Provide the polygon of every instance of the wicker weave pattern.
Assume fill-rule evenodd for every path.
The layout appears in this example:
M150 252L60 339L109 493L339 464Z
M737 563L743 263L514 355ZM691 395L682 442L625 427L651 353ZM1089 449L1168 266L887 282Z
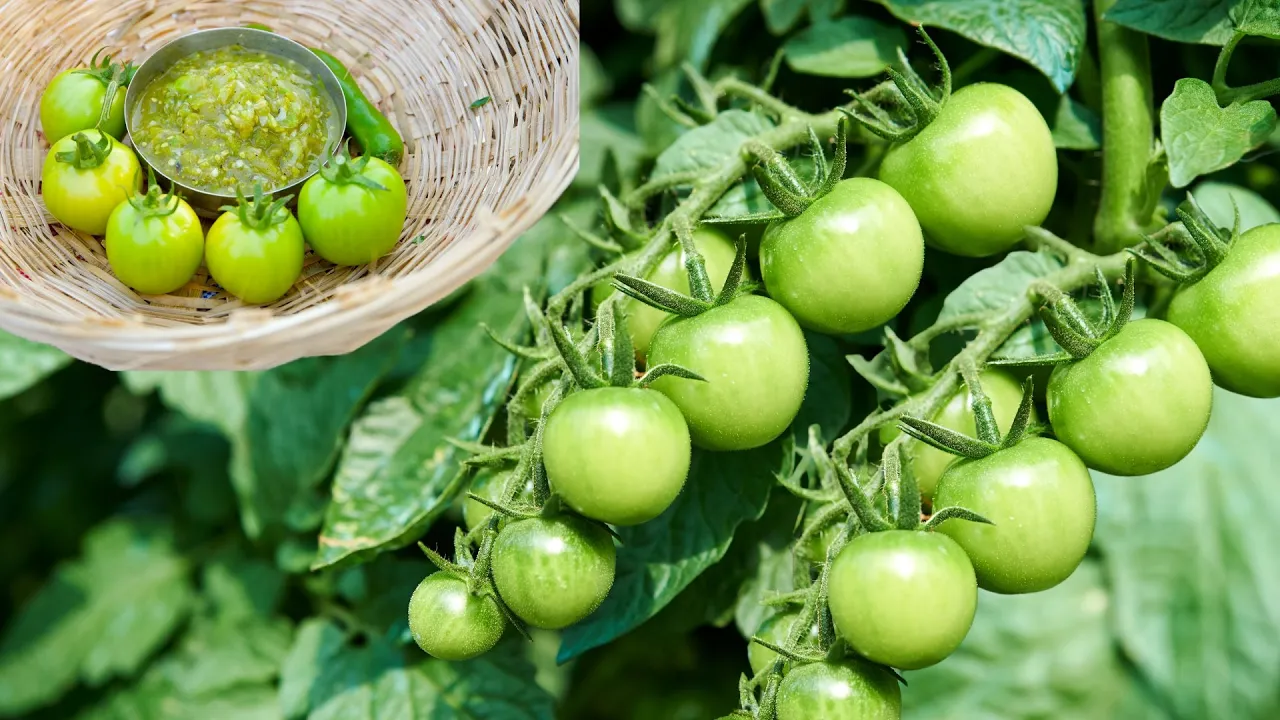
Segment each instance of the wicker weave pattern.
M58 0L0 0L0 63L11 71L0 74L0 329L57 346L79 358L115 369L254 369L274 366L300 357L348 352L448 294L489 265L554 202L576 172L578 157L578 0ZM336 268L309 254L302 278L284 299L264 308L246 307L218 290L203 273L188 287L164 297L140 297L112 276L100 240L62 227L49 216L39 195L40 169L49 145L40 132L39 99L46 84L62 69L81 65L102 46L138 63L171 38L198 30L259 21L304 44L327 49L341 59L406 139L406 156L400 167L409 187L409 216L400 246L370 267ZM493 102L475 110L470 103L488 94Z

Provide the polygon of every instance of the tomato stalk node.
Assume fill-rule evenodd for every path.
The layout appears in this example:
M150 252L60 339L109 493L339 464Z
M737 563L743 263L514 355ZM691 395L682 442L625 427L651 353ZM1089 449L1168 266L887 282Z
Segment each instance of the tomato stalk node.
M836 125L834 156L828 165L820 140L812 127L808 128L809 142L814 165L813 179L808 183L804 182L781 154L768 145L758 142L744 145L744 153L755 160L756 164L752 166L751 171L766 198L787 217L796 217L818 199L828 194L843 177L847 166L848 121L842 118Z
M107 133L98 130L100 138L98 142L90 141L85 132L76 133L72 138L76 145L76 150L59 152L55 156L57 161L69 164L78 170L90 170L101 166L110 154L113 147L113 141Z
M370 190L385 191L389 189L375 180L363 174L372 156L366 155L353 159L346 144L341 144L335 153L331 156L321 165L319 172L324 179L336 185L356 185Z
M181 203L181 197L176 190L166 194L157 182L153 168L148 167L148 190L144 193L136 193L128 198L128 203L144 218L157 218L170 216L176 212Z
M1233 226L1229 231L1219 227L1203 211L1189 192L1187 198L1175 211L1179 219L1147 237L1141 245L1127 251L1147 263L1154 269L1179 284L1187 284L1197 282L1225 260L1234 242L1240 235L1240 211L1233 200L1234 217Z
M236 189L237 204L222 206L221 211L235 213L244 227L256 230L265 230L273 225L285 222L288 218L289 214L285 207L295 196L290 195L271 201L271 196L264 194L261 184L256 183L253 198L246 198L241 188Z
M905 112L905 122L899 122L887 111L877 105L870 96L851 90L846 91L862 113L846 108L839 108L842 112L874 134L892 143L906 142L917 135L936 118L951 95L952 79L950 67L944 55L930 37L924 27L920 25L918 32L937 60L940 68L941 81L937 89L931 89L913 68L902 48L898 48L898 59L904 70L899 70L891 66L884 69L897 92L897 99Z

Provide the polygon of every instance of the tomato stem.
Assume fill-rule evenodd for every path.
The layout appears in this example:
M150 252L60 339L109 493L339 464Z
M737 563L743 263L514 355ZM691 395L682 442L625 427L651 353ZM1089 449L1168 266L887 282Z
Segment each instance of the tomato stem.
M1144 233L1151 228L1160 192L1166 183L1161 160L1154 156L1154 112L1150 58L1146 35L1106 20L1104 14L1116 0L1097 0L1094 4L1102 85L1103 148L1102 153L1103 172L1100 202L1094 225L1094 251L1103 254L1113 253L1141 242Z
M72 138L76 146L76 150L59 152L55 157L56 161L70 164L78 170L90 170L101 166L109 156L113 148L113 141L109 135L100 130L96 130L100 136L98 142L91 142L85 132L76 133Z

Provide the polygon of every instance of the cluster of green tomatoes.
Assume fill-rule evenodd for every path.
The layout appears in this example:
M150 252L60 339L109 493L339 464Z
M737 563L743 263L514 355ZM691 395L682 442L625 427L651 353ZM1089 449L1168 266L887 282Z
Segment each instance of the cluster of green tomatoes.
M842 179L843 158L828 179L760 178L765 194L788 216L765 227L757 252L764 294L752 293L745 247L707 225L690 230L644 279L624 276L593 290L595 305L616 289L631 297L615 304L617 317L598 312L600 373L558 341L577 388L544 413L540 396L528 414L543 417L541 461L554 502L497 519L487 513L502 502L503 474L479 481L465 514L469 530L493 522L492 584L454 567L427 577L410 599L409 623L417 643L432 656L459 660L487 651L504 633L504 609L534 627L561 628L583 619L604 601L614 578L615 552L607 527L640 524L661 515L679 495L689 473L693 445L708 451L745 451L775 440L795 419L808 385L809 359L803 330L842 335L880 327L901 311L919 286L926 244L953 255L984 257L1007 251L1047 217L1057 190L1057 160L1049 128L1033 104L1011 87L985 83L917 98L918 125L910 133L869 125L892 141L875 178ZM967 382L932 418L906 417L878 433L884 449L901 448L899 473L912 480L927 512L889 517L881 499L841 497L827 527L799 552L827 570L826 605L816 617L787 609L766 620L749 652L753 672L782 672L775 709L778 720L900 717L900 689L891 668L910 670L936 664L959 646L974 620L979 588L1005 594L1039 592L1060 584L1080 565L1092 538L1097 507L1090 469L1116 475L1143 475L1170 467L1191 452L1208 425L1214 384L1257 397L1280 397L1280 225L1227 235L1220 228L1191 228L1201 270L1175 294L1165 319L1131 319L1137 262L1131 260L1121 303L1106 290L1102 319L1091 318L1063 293L1042 297L1044 322L1063 349L1043 391L1049 426L1038 422L1032 386L1005 369L968 367ZM648 371L638 382L615 352L624 345ZM690 247L703 259L689 264ZM824 643L824 622L835 630Z
M322 258L337 265L367 265L390 251L399 240L407 213L407 187L396 169L382 159L368 155L353 159L341 148L303 186L297 200L297 217L287 206L293 197L265 198L260 187L250 199L239 191L236 206L227 206L206 233L194 209L175 192L164 193L148 169L149 187L143 192L142 169L135 152L124 143L124 88L133 75L131 66L121 67L107 58L88 67L64 71L53 80L42 95L41 116L44 133L52 144L42 169L42 198L56 220L75 230L102 237L111 271L125 284L146 296L171 293L189 283L203 263L221 288L246 303L270 303L282 297L301 276L307 244Z

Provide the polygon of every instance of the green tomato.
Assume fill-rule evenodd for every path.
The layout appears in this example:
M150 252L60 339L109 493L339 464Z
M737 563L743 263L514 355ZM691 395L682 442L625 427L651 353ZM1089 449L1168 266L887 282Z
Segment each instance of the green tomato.
M1004 594L1038 592L1055 586L1070 576L1083 560L1092 538L1096 515L1096 501L1092 479L1082 460L1063 444L1047 438L1031 438L981 459L964 459L949 468L938 483L935 507L958 506L977 512L995 525L956 519L944 521L937 530L950 536L964 549L973 565L980 588Z
M140 188L141 168L133 151L108 136L110 144L101 163L94 167L79 169L74 163L58 160L58 154L80 152L87 155L88 151L78 147L76 137L85 138L85 143L100 142L104 135L96 130L63 138L54 144L43 163L42 178L42 194L45 205L53 216L68 227L94 235L104 235L112 213L118 205L133 196Z
M777 720L898 720L901 716L901 692L897 679L886 669L857 658L851 658L838 662L817 662L796 667L785 675L779 687L777 698Z
M1182 329L1194 340L1206 359L1215 383L1227 390L1252 397L1267 398L1280 397L1280 223L1252 228L1235 240L1225 260L1194 284L1184 286L1174 295L1167 312L1167 320Z
M191 206L179 197L165 200L166 206L175 208L168 215L151 213L145 206L141 209L130 202L120 203L109 217L104 244L111 269L122 282L143 294L160 295L175 291L188 283L201 264L204 251L204 235L201 223Z
M494 582L502 599L515 614L530 625L546 629L561 629L584 619L600 606L612 586L615 575L616 552L611 535L603 528L580 517L564 515L551 518L533 518L512 522L501 531L495 543L492 570Z
M1023 226L1042 224L1055 199L1058 173L1055 147L1047 124L1033 104L1018 91L1000 84L978 83L962 88L949 97L938 117L913 138L888 150L878 177L901 193L911 205L930 245L960 256L984 257L1008 250L1023 238Z
M979 379L984 392L990 400L997 425L1002 432L1008 431L1021 403L1022 387L1015 377L1003 370L988 368L981 372ZM936 484L948 466L957 460L957 456L912 439L905 444L921 496L927 500L933 497ZM931 421L949 429L974 437L976 432L971 393L957 390ZM887 425L880 429L880 441L886 445L901 433L897 425ZM1032 422L1036 419L1033 409Z
M545 424L543 444L544 463L551 487L570 507L584 516L615 525L635 525L655 518L669 507L682 490L690 468L691 452L689 429L678 407L662 394L650 389L605 387L573 393L557 405Z
M501 638L505 627L504 617L493 597L475 595L469 591L465 581L443 571L428 576L417 586L410 599L408 609L408 621L413 638L420 648L434 657L444 660L466 660L483 654L494 647Z
M879 664L910 670L933 665L952 653L965 637L973 621L977 602L977 586L973 567L961 547L947 536L936 532L891 530L861 535L851 540L836 558L830 572L829 605L836 630L859 654Z
M220 216L210 229L206 243L206 264L214 280L229 293L250 304L270 303L284 296L299 278L304 260L305 250L302 230L290 211L281 208L279 221L257 228L244 224L237 212L229 211Z
M809 357L803 333L794 319L782 306L765 297L747 295L691 318L674 318L663 324L653 338L649 356L651 366L667 363L676 363L700 375L705 381L666 376L655 381L652 386L672 399L688 421L694 444L715 451L743 450L761 446L778 437L793 421L803 401L809 375Z
M499 502L506 483L511 475L510 471L497 472L483 471L472 480L469 492L475 494L493 502ZM463 504L463 512L464 524L468 530L472 530L487 522L495 511L482 503L470 498L466 498ZM532 496L533 484L531 479L521 491L522 496Z
M108 86L103 81L81 69L66 70L56 76L42 94L40 106L41 123L46 138L52 144L76 133L96 128L105 102ZM101 129L118 140L123 139L125 132L124 107L126 88L120 87L115 94L110 111Z
M756 636L778 646L786 645L787 637L801 614L797 609L776 614L767 619L756 632ZM748 643L748 658L753 674L758 674L773 664L778 658L777 652L757 643ZM820 636L818 625L813 623L807 634L807 640L814 648L818 647Z
M525 396L522 408L527 419L534 420L540 419L543 406L554 388L554 381L546 381L536 386L531 393Z
M357 174L367 182L375 183L385 189L369 187L359 182L341 179L341 174L330 177L323 170L305 183L298 199L298 219L307 242L317 255L337 265L362 265L370 263L391 251L399 240L407 214L407 194L404 181L396 170L386 162L376 157L361 158L354 163L340 156L331 161L352 168L359 167Z
M721 289L736 256L735 244L720 231L710 226L701 226L692 232L695 247L704 258L707 274L716 293ZM648 352L652 338L660 325L671 315L634 299L627 299L624 308L637 359L644 360ZM645 278L651 282L686 295L690 293L688 278L684 265L685 259L683 249L674 246ZM610 280L598 284L592 288L592 303L595 308L615 291Z
M834 334L856 333L880 326L900 312L919 286L924 261L924 244L920 226L910 206L894 188L872 178L850 178L837 183L833 189L795 218L771 222L760 245L760 272L770 296L784 306L804 328Z
M1194 448L1208 425L1212 399L1212 383L1208 365L1193 340L1178 327L1158 319L1141 319L1127 324L1120 333L1083 359L1057 365L1051 376L1046 396L1050 421L1058 439L1074 451L1090 468L1114 475L1146 475L1173 466Z

